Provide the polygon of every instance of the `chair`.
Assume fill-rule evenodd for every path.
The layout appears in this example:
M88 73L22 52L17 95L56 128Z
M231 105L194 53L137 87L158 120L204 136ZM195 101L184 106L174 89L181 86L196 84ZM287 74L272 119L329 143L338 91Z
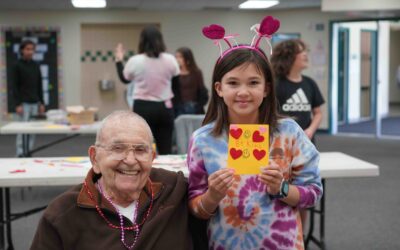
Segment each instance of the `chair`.
M180 115L174 120L176 134L177 152L179 154L186 154L188 146L189 140L192 134L196 129L200 128L205 116L206 115Z

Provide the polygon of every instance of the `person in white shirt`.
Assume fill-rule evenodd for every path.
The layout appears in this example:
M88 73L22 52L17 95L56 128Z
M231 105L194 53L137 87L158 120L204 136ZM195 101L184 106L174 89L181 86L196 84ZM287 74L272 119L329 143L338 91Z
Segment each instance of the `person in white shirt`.
M171 154L172 148L172 134L174 123L174 114L172 102L173 93L171 86L171 79L180 74L178 63L173 55L165 52L166 48L160 30L155 26L147 26L142 30L139 43L138 54L131 57L123 68L123 75L126 80L131 81L134 86L134 90L132 98L135 100L133 111L143 117L150 126L153 133L159 154ZM123 59L123 50L122 46L117 46L116 54L122 54ZM123 65L121 61L116 63Z

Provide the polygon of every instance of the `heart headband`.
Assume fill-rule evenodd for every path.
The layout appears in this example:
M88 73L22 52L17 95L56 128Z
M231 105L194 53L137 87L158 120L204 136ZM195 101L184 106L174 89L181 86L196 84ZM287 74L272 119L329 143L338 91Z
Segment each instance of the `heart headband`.
M204 36L214 41L214 44L219 46L220 50L220 57L218 60L218 62L227 54L234 50L243 48L248 49L254 50L261 54L264 58L266 56L261 52L259 48L260 42L263 38L268 44L270 50L270 54L272 54L272 46L270 40L273 34L279 29L280 25L280 21L271 16L267 16L263 18L260 24L255 24L250 29L256 33L254 36L250 45L238 45L234 38L239 35L237 34L225 35L225 30L223 26L216 24L212 24L203 28L202 32ZM221 40L225 41L229 47L227 50L223 51L221 44ZM233 47L229 39L233 39L235 41L235 45Z

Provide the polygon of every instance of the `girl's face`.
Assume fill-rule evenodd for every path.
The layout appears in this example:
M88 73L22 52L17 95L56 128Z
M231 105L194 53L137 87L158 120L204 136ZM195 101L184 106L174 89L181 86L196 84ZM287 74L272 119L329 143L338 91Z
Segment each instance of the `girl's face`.
M308 53L307 48L300 48L301 50L302 51L297 54L294 62L292 68L297 68L295 69L303 70L307 68L308 66L309 61L308 60Z
M238 124L243 123L258 123L259 113L259 109L264 97L266 97L268 93L266 86L265 78L262 73L257 68L255 64L251 63L238 66L223 76L221 82L216 82L215 87L217 94L222 98L227 106L230 123L234 123Z
M187 66L185 64L185 62L184 58L180 52L176 52L175 56L179 66L181 69L183 66Z

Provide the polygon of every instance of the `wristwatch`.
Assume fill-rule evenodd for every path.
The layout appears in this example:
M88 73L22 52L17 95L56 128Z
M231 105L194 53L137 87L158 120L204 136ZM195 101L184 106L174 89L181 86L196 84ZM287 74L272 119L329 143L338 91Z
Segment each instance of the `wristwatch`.
M289 192L289 182L284 179L283 179L280 186L280 191L279 193L274 195L270 195L271 199L278 199L287 197Z

